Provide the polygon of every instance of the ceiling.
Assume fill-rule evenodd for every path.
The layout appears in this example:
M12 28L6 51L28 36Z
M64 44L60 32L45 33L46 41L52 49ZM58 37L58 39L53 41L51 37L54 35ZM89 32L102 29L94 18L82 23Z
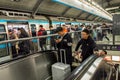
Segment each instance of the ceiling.
M98 4L105 9L109 9L109 10L106 10L110 13L113 13L120 12L120 0L92 0L94 1ZM114 9L110 9L110 8L115 8ZM114 7L119 7L117 8Z
M60 17L75 18L82 20L97 21L106 21L106 20L101 18L89 13L79 10L78 9L67 6L54 2L51 0L15 0L17 1L11 0L0 0L0 10L15 11L30 13L32 14L30 15L42 15L40 14L44 15L55 16ZM115 6L120 4L117 3L120 3L120 0L93 0L96 2L101 5L102 5L103 9L104 8ZM110 1L109 3L107 2ZM103 3L104 1L104 5Z

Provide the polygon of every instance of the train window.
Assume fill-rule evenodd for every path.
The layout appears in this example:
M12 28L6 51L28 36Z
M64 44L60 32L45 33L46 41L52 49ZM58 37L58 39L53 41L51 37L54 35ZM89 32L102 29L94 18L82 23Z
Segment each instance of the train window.
M0 32L6 32L5 27L5 25L4 24L0 24Z
M4 57L9 55L8 50L8 44L4 43L5 44L0 44L0 57ZM0 34L0 41L3 41L7 39L7 35L5 34Z
M20 15L16 13L13 15L17 16Z
M35 35L36 37L36 25L35 24L31 24L31 30L33 38Z
M6 34L0 34L0 41L8 40L7 39Z
M13 15L13 13L9 13L9 15Z
M3 57L8 56L9 55L8 51L7 44L0 44L0 58Z
M71 25L71 23L64 23L67 25Z
M19 16L23 16L23 14L19 14Z

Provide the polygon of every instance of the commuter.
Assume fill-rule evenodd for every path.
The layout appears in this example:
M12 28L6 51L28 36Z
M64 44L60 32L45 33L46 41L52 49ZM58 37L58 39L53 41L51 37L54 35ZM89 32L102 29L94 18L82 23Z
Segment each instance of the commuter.
M23 41L19 41L19 48L20 46L19 54L22 55L30 53L30 41L29 40L25 40ZM18 28L19 38L25 38L29 37L28 33L26 32L24 28Z
M102 41L104 37L109 41L110 41L108 37L107 36L107 28L106 30L107 26L108 25L104 24L102 26Z
M112 35L112 25L110 25L110 32Z
M102 50L98 52L98 56L106 56L107 55L107 51L103 50ZM104 58L105 60L107 59L105 58Z
M70 31L71 33L70 34L72 39L75 39L75 35L74 30L75 32L75 26L72 25Z
M94 26L92 30L93 39L96 41L97 41L97 33L96 26Z
M81 32L75 32L74 34L75 38L75 42L78 42L80 39L80 35L79 37L80 33ZM79 25L75 25L75 31L80 31L80 30L78 26Z
M99 50L98 56L104 57L103 58L103 60L99 66L99 67L96 72L95 75L95 76L99 75L99 76L94 78L93 80L103 80L107 79L108 76L111 69L112 69L112 72L115 73L116 71L116 67L118 67L118 65L112 62L111 58L107 56L107 51L103 50L101 50L100 52Z
M86 25L88 26L84 29L88 29L90 33L91 35L93 31L93 27L90 26L90 25Z
M67 26L67 32L70 32L71 30L71 25Z
M60 37L59 39L56 39L56 41L58 49L58 60L59 62L61 58L60 55L61 50L65 50L66 55L66 63L72 65L72 39L70 35L67 33L63 31L65 30L61 27L58 27L56 30ZM63 60L61 61L64 61L64 57L65 57L62 53L63 58L62 56L62 58Z
M79 25L75 25L75 31L79 31L80 30L78 26Z
M14 58L18 56L18 51L19 49L18 42L12 42L11 44L12 54L12 58ZM8 32L10 40L14 39L18 39L18 37L14 32L14 30L10 30L12 29L8 30Z
M86 30L86 27L84 23L82 26L81 24L82 30L82 32L85 28Z
M36 28L32 28L31 32L32 30L31 34L33 38L34 37L36 36Z
M86 29L91 30L89 29L93 29L94 28L89 25L87 25Z
M40 46L42 51L47 50L47 47L46 42L47 38L46 37L44 38L40 38L39 41ZM39 28L40 28L38 32L38 36L42 36L47 35L47 31L43 28L43 25L40 25Z
M50 46L51 50L53 47L56 51L57 48L55 40L56 36L51 36L50 39ZM50 31L50 34L55 34L55 29L53 29L53 26L51 26L49 27Z
M94 53L94 49L96 48L96 44L92 38L91 38L89 30L85 29L81 32L81 36L82 38L78 43L75 49L75 52L78 53L78 50L81 45L81 50L82 50L81 54L82 58L82 62L85 60Z
M66 25L62 25L63 30L64 32L68 32L67 26Z
M97 30L98 35L97 33L98 38L98 41L102 41L102 29L100 25L97 25L99 26L96 28Z

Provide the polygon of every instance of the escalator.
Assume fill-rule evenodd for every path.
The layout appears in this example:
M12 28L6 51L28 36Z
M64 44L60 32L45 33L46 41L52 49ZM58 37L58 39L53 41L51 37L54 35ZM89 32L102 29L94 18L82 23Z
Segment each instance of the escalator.
M0 80L52 80L52 78L51 65L57 62L57 57L56 59L57 51L46 51L44 52L39 52L34 54L30 54L25 56L19 57L15 59L0 63ZM103 57L99 57L95 55L92 55L87 59L70 74L65 80L120 80L120 65L118 64L113 65L106 63L107 62L103 60Z
M113 65L114 64L110 64L111 62L109 63L105 61L103 57L98 57L94 55L91 56L79 66L64 80L120 80L120 65L117 63Z
M51 69L51 65L57 62L56 55L57 51L44 51L46 52L41 52L33 54L31 54L17 58L16 59L7 61L3 63L4 62L0 63L0 80L51 80L51 76L52 74Z

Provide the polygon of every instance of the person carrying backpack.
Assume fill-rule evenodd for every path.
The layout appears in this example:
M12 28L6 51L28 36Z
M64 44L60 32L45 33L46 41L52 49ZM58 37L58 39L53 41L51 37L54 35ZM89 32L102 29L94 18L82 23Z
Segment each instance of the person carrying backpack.
M39 41L40 47L42 51L47 50L47 47L46 42L47 38L46 37L44 38L39 38ZM38 32L38 36L40 36L47 35L47 31L43 28L43 25L38 26L40 27L39 31Z

